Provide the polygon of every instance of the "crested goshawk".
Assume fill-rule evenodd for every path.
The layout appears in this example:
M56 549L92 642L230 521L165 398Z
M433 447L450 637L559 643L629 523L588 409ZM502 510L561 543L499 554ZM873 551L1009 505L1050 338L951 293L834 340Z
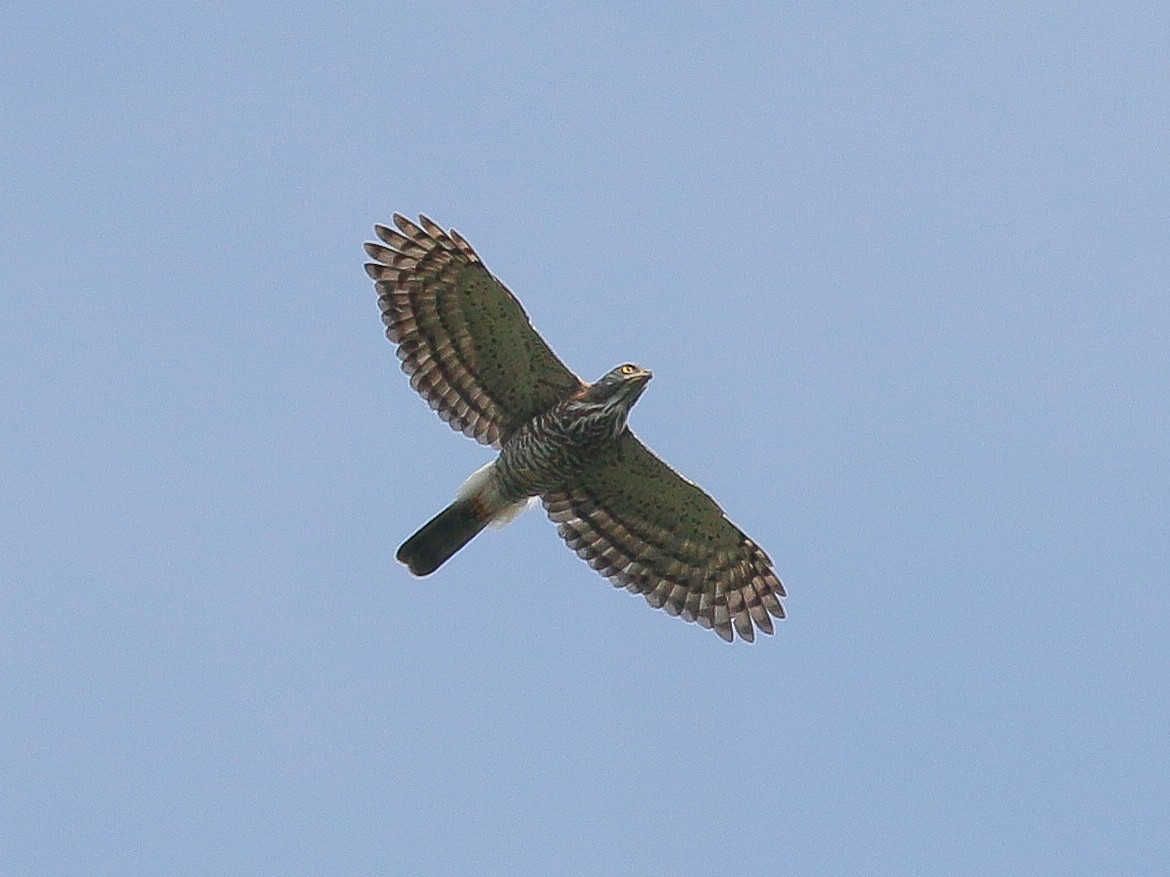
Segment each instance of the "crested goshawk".
M498 458L473 474L458 491L455 501L401 545L396 558L420 577L433 572L489 524L504 525L538 496L567 545L616 586L643 595L652 606L716 631L723 639L753 641L756 629L773 634L773 618L783 618L783 588L766 553L732 523L712 498L653 454L626 426L629 412L651 378L650 371L630 363L618 366L592 385L582 381L558 358L533 327L518 300L487 268L463 237L421 215L419 225L395 213L395 229L376 224L377 243L366 243L367 273L374 279L387 334L413 387L451 427L500 451Z

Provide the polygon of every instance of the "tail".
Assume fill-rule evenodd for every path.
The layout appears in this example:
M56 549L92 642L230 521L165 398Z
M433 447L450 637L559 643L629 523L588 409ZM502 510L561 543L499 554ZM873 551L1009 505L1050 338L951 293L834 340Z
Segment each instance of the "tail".
M493 463L489 463L472 474L458 490L455 501L426 524L399 548L396 556L416 577L429 575L456 553L489 524L497 528L505 526L527 507L527 498L517 501L500 496L492 478Z
M470 498L459 498L427 523L398 549L396 558L408 567L411 573L417 576L429 575L456 553L491 522L491 516L480 511L482 507Z

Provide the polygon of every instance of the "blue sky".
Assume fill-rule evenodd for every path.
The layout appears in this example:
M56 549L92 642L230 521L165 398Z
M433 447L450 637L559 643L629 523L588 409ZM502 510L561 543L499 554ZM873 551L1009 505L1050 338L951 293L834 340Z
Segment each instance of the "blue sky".
M320 5L25 4L7 9L0 33L0 292L0 872L7 874L1154 874L1170 870L1170 608L1170 97L1165 86L1170 10L1162 3L820 4L372 4ZM445 503L487 452L444 427L411 392L384 337L359 245L397 209L458 227L524 302L536 326L574 369L590 379L631 358L656 372L631 421L646 443L711 492L773 557L791 595L777 637L735 647L612 589L565 549L540 512L480 538L429 580L413 580L392 558L398 543Z

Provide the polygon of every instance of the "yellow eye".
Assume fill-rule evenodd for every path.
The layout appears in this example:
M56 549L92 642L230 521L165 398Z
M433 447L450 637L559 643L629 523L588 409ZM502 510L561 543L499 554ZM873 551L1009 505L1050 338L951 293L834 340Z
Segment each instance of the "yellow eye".
M623 375L630 375L634 373L636 369L633 365L627 364L622 366L620 370Z

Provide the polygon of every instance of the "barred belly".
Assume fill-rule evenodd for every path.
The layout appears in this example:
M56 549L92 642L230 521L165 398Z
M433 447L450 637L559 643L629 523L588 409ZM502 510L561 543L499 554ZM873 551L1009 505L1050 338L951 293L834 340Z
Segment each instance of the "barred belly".
M586 465L596 450L620 434L625 425L624 411L617 421L611 412L571 403L560 404L521 427L506 443L495 466L499 486L504 495L514 500L540 495L561 487Z

